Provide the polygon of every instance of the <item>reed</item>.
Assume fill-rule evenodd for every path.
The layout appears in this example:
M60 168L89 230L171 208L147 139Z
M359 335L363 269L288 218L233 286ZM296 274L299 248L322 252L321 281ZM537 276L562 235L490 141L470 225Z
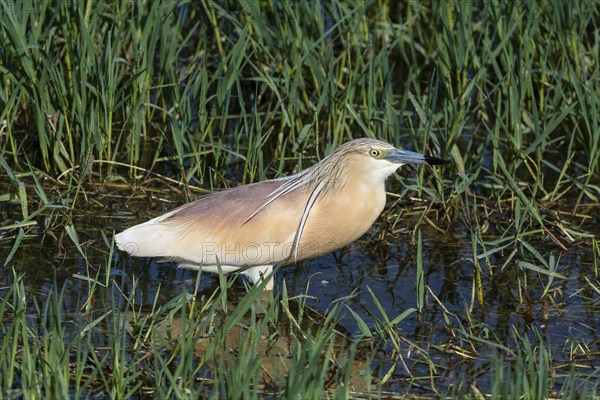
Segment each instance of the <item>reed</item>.
M339 0L304 2L270 1L42 1L24 0L0 2L0 289L0 398L134 397L327 398L394 396L497 398L586 398L596 395L599 374L590 368L596 355L592 343L570 337L554 338L546 321L564 312L564 303L592 306L597 302L599 246L595 211L600 195L599 1L414 2ZM255 287L236 297L236 284L222 276L215 291L202 293L204 277L166 301L158 289L148 309L139 305L140 282L119 280L122 266L113 251L112 236L123 220L159 214L204 192L290 174L313 165L346 140L368 135L397 145L452 160L450 169L403 171L390 186L390 199L396 200L377 226L379 251L400 235L412 244L404 253L416 270L413 303L398 306L393 295L367 284L312 315L313 299L287 290L261 301ZM50 243L56 259L76 258L72 269L46 271L50 289L33 288L21 269L33 247ZM469 283L463 298L449 299L429 281L428 264L441 258L448 267L467 265ZM488 306L530 315L548 329L543 336L530 326L497 316L497 326L489 326ZM443 231L468 248L447 259L427 239ZM565 261L569 250L582 254L581 274L575 276ZM82 221L89 212L102 215L102 224L91 231ZM67 293L75 285L82 295L73 303ZM354 327L353 332L342 332L341 321ZM126 208L136 200L139 216ZM372 307L363 310L357 297Z

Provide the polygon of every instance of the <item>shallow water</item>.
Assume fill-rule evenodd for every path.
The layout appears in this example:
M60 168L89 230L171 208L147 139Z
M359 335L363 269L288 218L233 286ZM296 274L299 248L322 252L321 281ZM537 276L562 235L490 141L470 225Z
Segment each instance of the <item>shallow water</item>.
M393 369L385 389L433 394L432 387L416 378L433 376L427 359L434 361L438 368L435 380L437 389L476 383L480 389L489 390L493 376L489 372L496 353L480 339L510 348L518 345L516 337L528 337L534 344L537 335L552 349L553 363L559 373L562 365L573 360L572 344L584 343L594 355L600 350L600 301L584 277L596 282L593 254L586 245L572 244L570 252L564 253L549 241L538 243L536 248L546 258L553 253L559 260L558 272L566 279L555 278L547 294L543 296L548 277L531 270L523 272L517 262L519 253L502 268L513 251L513 246L490 256L491 268L482 260L483 306L474 297L474 266L471 260L473 249L467 229L459 223L453 223L444 234L422 223L424 276L426 288L426 303L422 313L412 313L396 327L404 342L399 355L387 344L379 348L373 365L384 373ZM280 293L285 284L290 295L308 294L307 305L323 313L340 298L375 331L376 319L383 319L369 291L373 292L390 320L417 304L417 253L414 234L406 227L415 227L416 217L403 217L399 232L380 239L385 225L381 220L359 240L345 248L312 260L281 268L276 275L275 292ZM130 203L116 202L110 207L92 207L74 218L73 222L87 258L87 262L61 229L54 232L55 239L38 228L32 229L9 264L0 269L0 296L4 295L15 274L23 276L29 291L43 298L55 284L69 289L64 294L65 311L76 313L86 300L88 284L75 275L98 276L100 281L106 281L105 273L110 251L101 234L111 241L113 233L160 213L154 205L134 207ZM197 272L177 268L171 263L158 263L152 260L132 258L115 250L109 281L117 282L121 291L135 291L135 305L150 308L158 294L158 304L165 303L182 292L193 292ZM349 335L359 337L360 330L353 315L348 311L342 313L340 324ZM209 275L202 275L200 290L209 293L218 287L218 279ZM4 206L0 212L5 221L19 218L17 206L0 202ZM0 264L10 252L12 241L8 235L0 243ZM594 360L587 354L579 362L581 369L591 368ZM134 214L129 209L149 210ZM399 205L409 211L411 205ZM236 290L243 291L243 285L239 284Z

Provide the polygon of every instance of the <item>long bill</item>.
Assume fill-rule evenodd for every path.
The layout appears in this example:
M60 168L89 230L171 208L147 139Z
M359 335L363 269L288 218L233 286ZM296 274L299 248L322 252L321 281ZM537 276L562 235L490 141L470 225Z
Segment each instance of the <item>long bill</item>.
M383 157L391 162L401 164L417 164L440 165L449 163L448 161L438 158L432 157L418 153L406 150L396 149L392 149Z

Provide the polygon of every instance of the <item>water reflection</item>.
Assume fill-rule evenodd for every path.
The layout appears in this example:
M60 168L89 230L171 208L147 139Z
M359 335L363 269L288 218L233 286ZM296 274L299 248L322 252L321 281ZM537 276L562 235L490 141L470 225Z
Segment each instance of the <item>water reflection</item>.
M483 382L492 378L478 375L489 368L491 350L481 343L470 349L456 332L461 325L473 334L510 347L516 334L533 337L537 333L552 346L555 363L566 362L584 350L573 352L565 347L567 341L576 349L582 343L591 351L597 351L600 343L599 296L588 281L596 282L593 253L573 251L560 257L560 271L567 279L555 279L545 294L548 278L533 271L521 269L514 260L501 269L512 249L489 256L491 269L482 262L484 304L480 306L473 296L473 279L472 246L462 226L457 224L444 234L422 225L426 301L423 313L412 313L396 329L405 340L399 354L388 345L379 349L373 365L382 371L394 370L389 379L390 388L421 387L410 377L431 375L431 366L417 348L421 348L440 367L438 383L450 385L457 374ZM109 239L122 221L104 218L101 223L89 216L75 221L87 262L69 240L41 240L41 233L25 240L9 265L0 270L0 296L4 296L15 275L23 275L30 294L44 298L55 286L64 287L64 309L69 313L78 313L87 301L90 283L73 275L96 276L99 282L117 283L113 298L116 304L130 294L137 307L148 308L157 300L162 305L183 292L193 293L197 272L177 268L171 263L158 263L153 260L130 258L119 252L112 254L99 236L98 227L110 227L104 232ZM374 330L381 316L368 289L372 291L390 320L416 304L416 247L411 232L400 232L383 240L371 233L344 249L305 262L281 268L276 277L275 293L281 293L284 284L291 295L307 293L307 305L323 313L340 298ZM353 315L348 311L342 314L340 325L350 338L359 335L360 330ZM218 280L207 274L201 278L200 291L209 294L217 288ZM12 242L5 240L0 242L0 254L4 257L11 250ZM290 345L283 339L273 347L273 351L281 351ZM239 293L244 294L244 286L240 281L235 287ZM109 258L111 262L110 276L105 276ZM371 232L381 232L381 227L375 227ZM548 253L556 252L556 248L547 248Z

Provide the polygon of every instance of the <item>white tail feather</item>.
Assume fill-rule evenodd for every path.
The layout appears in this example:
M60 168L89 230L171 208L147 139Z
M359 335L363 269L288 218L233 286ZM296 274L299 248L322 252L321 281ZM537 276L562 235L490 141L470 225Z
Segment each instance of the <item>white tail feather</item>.
M162 217L154 219L142 224L131 227L115 236L115 241L117 246L120 250L125 251L133 256L142 257L167 257L171 256L170 251L177 242L178 232L170 225L162 223Z

